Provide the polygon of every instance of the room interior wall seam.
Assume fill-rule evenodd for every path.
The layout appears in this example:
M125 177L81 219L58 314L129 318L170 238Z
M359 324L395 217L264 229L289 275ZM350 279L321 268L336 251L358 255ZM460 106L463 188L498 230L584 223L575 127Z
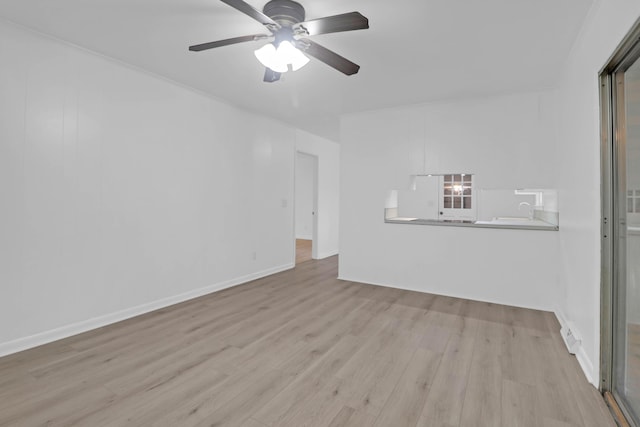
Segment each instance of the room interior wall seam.
M566 68L566 67L575 56L578 43L584 36L586 31L593 23L596 19L598 12L602 6L604 0L592 0L592 4L589 9L581 26L572 44L561 68L562 69ZM561 78L556 85L559 88L561 85Z
M0 344L0 357L15 353L96 329L177 304L250 282L261 278L294 268L294 262L267 269L204 287L129 308L78 322L35 334L27 337L23 337Z

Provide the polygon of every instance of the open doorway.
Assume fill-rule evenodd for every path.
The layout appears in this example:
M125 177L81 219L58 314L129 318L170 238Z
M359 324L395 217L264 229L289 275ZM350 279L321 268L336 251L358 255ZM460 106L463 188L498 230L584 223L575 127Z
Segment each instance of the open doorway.
M317 202L318 160L317 156L301 152L296 152L295 171L295 247L296 249L295 260L296 265L302 262L317 258Z

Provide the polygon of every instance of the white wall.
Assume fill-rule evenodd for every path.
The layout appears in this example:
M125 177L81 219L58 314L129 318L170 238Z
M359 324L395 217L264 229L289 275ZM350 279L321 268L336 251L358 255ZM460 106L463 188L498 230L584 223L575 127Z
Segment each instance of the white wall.
M293 170L297 135L295 130L274 121L248 114L166 81L94 55L0 22L0 288L0 355L48 341L233 284L293 266Z
M582 340L582 347L577 356L590 381L597 385L599 380L600 286L600 164L598 73L640 14L640 3L636 0L596 0L566 63L558 91L558 101L560 109L558 154L556 158L561 208L560 253L562 269L561 276L564 291L558 305L558 310L572 329Z
M339 144L301 130L296 130L296 140L295 145L297 151L317 156L318 160L318 185L317 220L317 239L315 243L317 247L317 258L322 259L339 253L339 228L340 215L339 211L340 189L340 164L341 148Z
M296 239L300 239L311 240L313 236L313 230L314 202L316 166L315 167L316 158L310 155L298 152L296 155L295 172L295 233Z
M341 246L340 277L344 279L393 286L421 291L534 308L552 310L558 291L557 232L387 224L383 222L384 201L387 190L408 188L410 173L474 173L475 188L553 188L555 184L555 131L553 93L539 92L455 102L429 104L361 113L343 117L341 125L341 161L340 240ZM423 153L426 148L426 166L423 171Z

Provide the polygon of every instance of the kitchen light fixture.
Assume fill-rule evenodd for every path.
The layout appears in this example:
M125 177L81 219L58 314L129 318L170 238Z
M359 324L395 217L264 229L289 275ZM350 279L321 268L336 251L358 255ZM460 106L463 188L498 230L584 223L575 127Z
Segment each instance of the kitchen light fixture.
M309 59L300 50L295 47L288 40L282 40L277 48L273 43L269 43L254 52L257 59L266 67L278 73L284 73L289 71L289 65L294 72L301 68L309 62Z

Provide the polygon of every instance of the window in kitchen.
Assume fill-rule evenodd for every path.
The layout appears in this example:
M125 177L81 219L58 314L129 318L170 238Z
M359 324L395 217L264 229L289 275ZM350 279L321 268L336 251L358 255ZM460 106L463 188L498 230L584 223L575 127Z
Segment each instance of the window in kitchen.
M441 203L442 208L440 214L440 219L475 219L475 207L473 189L473 174L445 174L441 176Z

